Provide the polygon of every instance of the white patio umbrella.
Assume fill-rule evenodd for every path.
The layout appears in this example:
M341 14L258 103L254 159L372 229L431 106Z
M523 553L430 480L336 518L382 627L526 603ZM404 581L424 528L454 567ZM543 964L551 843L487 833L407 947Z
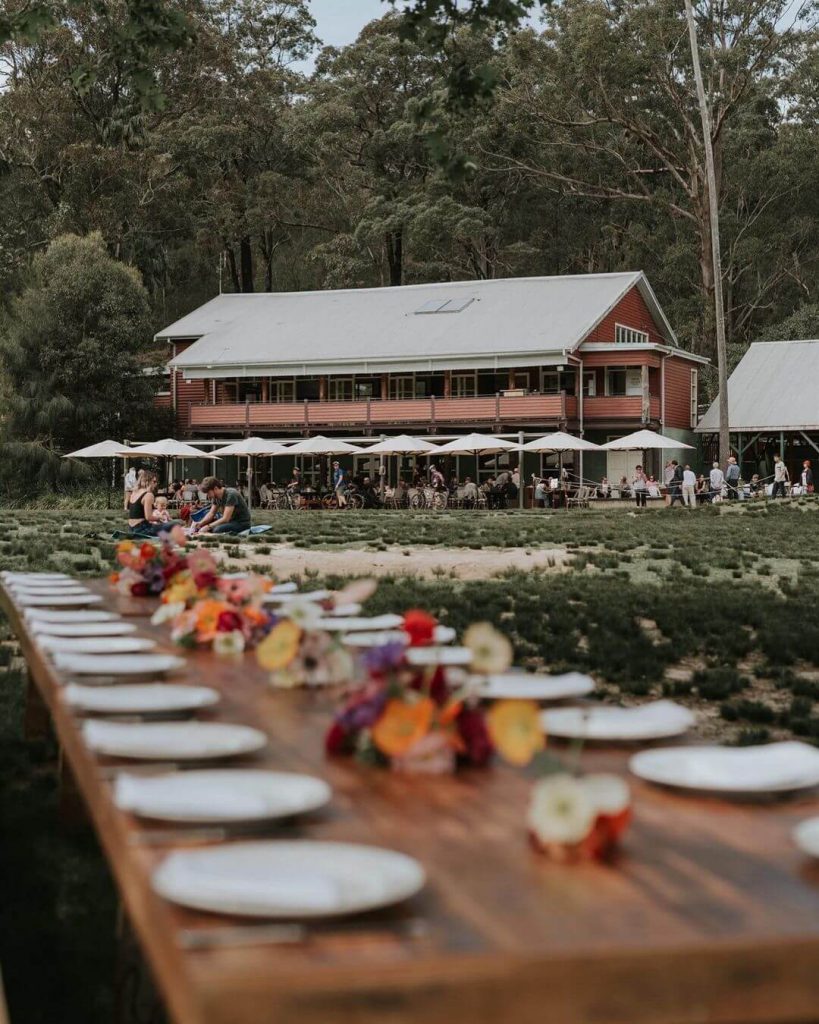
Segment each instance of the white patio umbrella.
M693 449L694 447L675 438L669 437L647 429L644 429L606 443L601 447L606 450L619 451L640 451L666 449Z
M583 483L582 453L586 451L601 451L601 446L563 431L557 431L526 443L522 447L522 451L527 451L539 453L557 453L560 479L562 484L563 452L579 452L581 460L580 469L580 483Z
M337 438L331 438L321 435L317 435L298 442L288 449L288 454L299 455L310 455L315 456L341 454L363 454L363 449Z
M111 440L106 440L96 444L85 447L62 456L64 458L113 458L126 457L132 454L133 449L129 448L121 443Z
M220 449L216 449L213 454L218 457L233 455L238 456L247 456L248 498L248 503L252 508L253 488L253 477L252 460L254 456L268 456L285 454L289 452L289 448L275 441L258 437L248 437L232 443Z
M219 456L211 452L205 452L187 443L168 438L162 440L148 443L128 449L129 455L177 458L201 458L218 460Z
M486 435L478 433L473 433L457 438L440 446L438 450L441 454L466 455L473 454L475 458L476 472L476 483L479 483L479 456L483 454L494 454L505 451L519 450L520 446L518 442L513 442L491 435Z
M416 467L418 455L427 456L440 450L438 446L426 440L403 434L393 437L389 437L374 445L364 450L366 454L381 455L393 455L398 456L406 454L414 455ZM384 476L380 477L380 487L383 494L385 482Z

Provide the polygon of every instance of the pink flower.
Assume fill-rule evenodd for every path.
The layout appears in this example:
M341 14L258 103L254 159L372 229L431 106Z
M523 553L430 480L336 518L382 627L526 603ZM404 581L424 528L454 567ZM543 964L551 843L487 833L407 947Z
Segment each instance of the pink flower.
M455 751L443 731L431 731L416 741L406 753L400 756L394 756L391 760L391 767L396 772L412 774L451 774L455 767Z

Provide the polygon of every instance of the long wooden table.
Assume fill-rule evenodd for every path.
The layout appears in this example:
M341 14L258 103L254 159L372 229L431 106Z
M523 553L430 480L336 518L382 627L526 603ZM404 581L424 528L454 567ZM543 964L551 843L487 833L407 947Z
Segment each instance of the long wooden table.
M324 756L322 739L333 706L327 693L271 690L250 653L237 664L203 653L190 655L186 679L218 688L224 699L204 717L261 727L271 739L265 752L237 763L313 773L329 781L335 794L328 811L295 824L287 834L309 838L366 842L403 851L421 860L430 877L425 891L403 907L370 916L351 929L344 922L317 928L303 944L190 950L179 942L185 929L224 926L226 919L174 907L151 891L150 873L170 848L144 841L151 827L114 807L109 766L128 764L92 755L81 738L80 721L61 699L58 675L4 591L0 588L0 604L17 632L34 681L50 710L60 743L89 811L139 941L173 1020L179 1024L484 1024L748 1024L804 1024L819 1021L819 868L794 849L789 832L803 818L819 813L816 795L760 806L674 794L632 779L636 817L615 863L558 866L535 853L526 841L524 820L532 779L503 765L446 778L405 777ZM167 644L167 627L151 627L148 618L154 603L116 598L101 580L90 585L106 596L106 607L139 617L140 633ZM626 772L627 750L588 751L588 768ZM408 918L425 923L418 935L401 926Z

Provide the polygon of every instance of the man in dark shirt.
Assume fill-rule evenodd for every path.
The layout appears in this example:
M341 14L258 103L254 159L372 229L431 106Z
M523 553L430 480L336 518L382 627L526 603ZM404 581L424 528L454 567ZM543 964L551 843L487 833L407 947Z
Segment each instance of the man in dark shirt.
M197 533L208 532L238 534L248 530L251 526L250 511L243 496L237 489L226 487L220 479L211 476L204 478L199 488L211 502L211 508L201 521Z

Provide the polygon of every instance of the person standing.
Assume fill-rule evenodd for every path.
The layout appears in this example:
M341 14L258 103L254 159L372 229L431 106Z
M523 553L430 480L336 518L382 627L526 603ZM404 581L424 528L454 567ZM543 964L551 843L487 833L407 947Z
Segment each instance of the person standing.
M672 493L671 486L674 475L674 465L671 460L668 460L665 465L663 473L663 481L665 489L665 504L670 506Z
M686 464L683 471L682 490L683 505L693 509L696 505L696 486L697 482L695 473L691 469L690 465Z
M740 476L740 469L735 456L729 456L725 472L725 481L727 489L727 498L734 500L738 498L738 492L737 488Z
M810 460L803 460L803 467L801 476L802 488L804 494L814 494L814 479Z
M135 467L131 465L124 477L124 507L127 511L131 493L137 488L137 473Z
M723 487L725 483L725 477L717 461L714 461L709 475L710 489L710 500L714 502L718 496L721 500Z
M636 465L635 472L632 481L632 489L635 499L635 503L637 507L645 508L647 496L647 483L642 465Z
M780 496L784 498L786 495L785 483L789 478L787 469L783 460L781 454L777 453L774 458L774 479L772 493L772 497L776 498Z
M677 460L672 460L673 474L669 486L669 497L670 495L669 507L672 507L678 500L682 505L682 494L683 470Z
M333 464L333 486L339 508L345 508L347 505L347 496L348 484L346 471L337 460Z

